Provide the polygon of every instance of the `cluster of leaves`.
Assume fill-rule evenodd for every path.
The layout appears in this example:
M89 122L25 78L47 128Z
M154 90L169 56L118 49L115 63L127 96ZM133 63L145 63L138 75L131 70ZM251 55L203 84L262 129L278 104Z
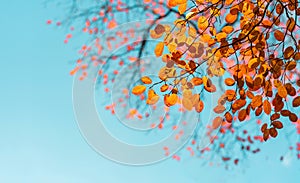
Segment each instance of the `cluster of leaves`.
M204 97L209 93L224 92L213 110L218 116L212 121L211 130L207 135L211 138L211 146L203 149L195 148L202 154L213 149L216 153L220 152L221 159L227 162L231 159L236 165L241 158L233 157L232 149L238 144L243 152L258 153L259 149L252 147L255 141L267 140L269 136L276 137L278 132L285 124L288 119L294 123L300 135L299 108L299 23L299 2L295 0L250 0L244 1L222 0L146 0L142 1L112 0L103 1L87 0L89 7L85 9L80 9L78 1L71 1L69 15L61 21L57 21L56 25L69 26L71 33L66 35L65 43L70 42L77 29L90 36L88 41L95 44L84 44L79 51L81 55L70 75L81 74L80 79L84 79L88 74L88 68L93 66L104 65L99 72L102 80L101 86L108 92L121 67L127 64L136 63L137 70L132 71L139 74L147 68L141 67L142 57L150 52L161 58L165 66L156 74L161 81L157 82L146 76L140 78L143 85L134 87L132 92L143 100L146 94L145 102L154 108L156 103L163 97L165 105L169 107L179 104L183 106L184 110L194 110L200 113L208 106ZM261 126L262 135L256 135L255 130L246 126L247 130L242 130L236 121L245 121L256 116L261 117L269 115L269 121L253 123ZM131 28L114 31L114 29L124 23L143 19L151 19L147 25L143 27L139 24ZM148 36L160 40L155 48L149 45L147 40ZM215 78L225 78L226 91L220 89L225 84L215 82ZM196 146L199 133L195 133L191 148ZM113 115L115 103L105 106ZM124 97L123 101L129 97L128 90L124 88ZM127 47L116 54L112 51L124 46ZM136 109L129 112L141 118ZM175 21L173 25L161 23L165 21ZM144 32L142 38L134 38L140 32ZM164 126L162 118L158 127L160 129ZM222 133L217 136L213 135L216 130ZM105 49L109 51L109 55L105 55ZM163 95L157 93L158 89ZM48 24L53 23L49 19Z
M217 77L226 76L225 83L229 88L222 95L213 111L220 115L213 120L212 125L215 130L225 122L232 123L235 115L240 122L251 119L251 110L257 118L263 113L269 116L270 120L262 125L261 129L265 142L271 137L276 137L279 129L283 128L283 124L280 120L285 117L292 122L298 122L300 99L299 92L300 82L299 67L300 53L299 26L297 22L300 11L299 2L286 0L269 0L265 1L259 0L255 1L211 0L204 1L198 0L169 0L169 6L178 7L178 11L181 16L175 20L173 28L168 25L159 24L149 33L154 39L164 38L155 47L154 52L157 57L161 57L165 65L157 74L161 81L153 84L150 78L142 77L142 83L149 85L147 104L153 105L160 99L152 88L161 84L160 92L164 92L164 104L169 107L181 102L186 110L194 109L200 113L206 103L201 100L204 91L212 93L217 91L216 84L212 82L211 77ZM138 95L146 91L146 86L140 85L133 88L132 93ZM200 67L203 63L207 64L204 72ZM195 88L202 88L197 94Z

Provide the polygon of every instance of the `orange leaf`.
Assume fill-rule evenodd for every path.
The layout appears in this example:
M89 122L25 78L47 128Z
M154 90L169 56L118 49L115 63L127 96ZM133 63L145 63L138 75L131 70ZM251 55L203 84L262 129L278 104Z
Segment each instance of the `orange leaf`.
M225 84L228 86L232 86L236 83L235 82L232 78L226 78L225 80Z
M222 28L222 31L228 34L232 33L234 29L232 26L226 26Z
M182 101L182 103L185 109L186 109L190 111L192 110L193 106L192 102L189 98L185 97L184 97Z
M227 109L222 105L218 105L214 108L214 112L218 114L222 113Z
M268 115L271 113L271 105L269 101L267 100L265 100L263 104L263 108L265 113Z
M257 95L258 96L254 96L252 99L251 106L254 108L258 107L262 105L262 96L261 95Z
M187 3L182 3L184 4L180 4L178 7L178 10L180 14L186 13L185 12L187 7Z
M151 84L152 82L151 78L147 76L145 76L141 78L141 81L145 84Z
M202 112L202 111L204 108L204 104L202 100L200 100L196 103L195 108L195 109L198 113Z
M164 48L164 43L163 42L159 42L156 46L154 51L156 56L159 57L162 55Z
M219 116L215 118L214 119L212 123L212 128L215 129L219 128L222 124L223 120L223 118Z
M259 66L260 62L258 58L252 58L248 63L248 67L254 69Z
M230 24L233 24L237 19L238 15L237 14L233 15L229 13L225 18L226 22Z
M178 99L178 96L176 94L172 94L170 95L168 94L164 96L164 101L165 105L169 107L175 105Z
M269 20L268 19L264 19L262 22L263 26L267 27L271 27L273 23Z
M166 84L165 84L161 86L160 91L163 92L164 92L170 87Z
M148 92L148 98L146 102L147 104L152 105L156 104L158 102L159 98L159 96L155 93L153 89L150 89Z
M146 87L142 85L138 85L136 86L132 89L132 93L135 95L139 95L143 93L144 91L145 93Z
M267 123L264 123L261 128L261 132L264 132L267 128Z
M198 19L198 25L199 29L203 30L207 29L207 28L209 24L209 23L206 17L202 16L201 15Z
M231 123L233 119L232 115L228 112L225 113L225 118L228 123Z
M283 41L284 39L284 33L280 32L282 31L276 30L275 29L274 35L275 39L279 41Z
M186 3L188 1L186 0L169 0L168 3L169 6L171 7L176 6L180 4Z
M245 109L243 109L239 111L238 116L239 121L244 121L246 119L247 113Z
M278 87L278 95L283 98L286 98L287 96L287 92L286 88L282 85Z
M194 85L197 86L202 84L203 82L203 80L201 78L195 77L193 78L192 78L190 82Z

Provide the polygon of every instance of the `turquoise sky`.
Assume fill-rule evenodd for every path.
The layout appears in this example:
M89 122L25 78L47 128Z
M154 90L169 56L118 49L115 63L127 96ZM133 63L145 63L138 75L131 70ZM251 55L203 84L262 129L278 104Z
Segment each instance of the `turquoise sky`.
M275 183L290 182L288 183L299 182L300 176L300 161L288 153L284 154L286 159L284 163L279 161L280 154L285 153L286 144L274 140L267 143L262 149L262 153L251 157L239 166L226 171L223 167L216 167L202 166L200 161L194 158L186 159L180 162L169 160L151 166L139 167L124 166L110 161L97 154L83 139L77 127L72 108L72 84L73 78L68 74L73 65L68 62L76 57L76 47L63 44L63 40L66 32L62 30L57 30L48 27L45 23L48 18L55 17L57 13L55 7L45 8L42 1L34 0L13 0L11 1L2 1L0 8L0 51L1 55L0 92L0 183L7 183L121 183L125 182L136 183L162 183L166 182L183 183L245 182L250 183L271 182Z

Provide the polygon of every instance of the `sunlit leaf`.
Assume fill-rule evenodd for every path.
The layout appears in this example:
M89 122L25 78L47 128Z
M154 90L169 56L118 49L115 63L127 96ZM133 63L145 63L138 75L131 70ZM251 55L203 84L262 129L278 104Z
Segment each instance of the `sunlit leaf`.
M146 87L142 85L138 85L136 86L132 89L132 93L135 95L139 95L143 93L144 91L145 93Z
M167 94L164 96L164 101L165 105L169 107L175 105L177 103L178 97L176 94L169 94L171 95Z
M156 46L154 51L156 56L159 57L162 55L164 48L164 43L163 42L159 42Z
M151 84L152 82L151 78L147 76L145 76L141 78L141 81L145 84Z
M202 30L208 29L207 28L209 24L209 23L206 17L202 16L201 15L198 19L198 28Z

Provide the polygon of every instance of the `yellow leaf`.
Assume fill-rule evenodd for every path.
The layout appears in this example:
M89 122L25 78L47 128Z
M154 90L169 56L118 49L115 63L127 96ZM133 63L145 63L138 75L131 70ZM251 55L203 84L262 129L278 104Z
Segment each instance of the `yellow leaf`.
M132 93L135 95L139 95L143 93L146 89L146 87L142 85L138 85L136 86L132 89Z
M198 36L197 35L197 32L195 28L191 27L189 27L188 32L189 36L194 37Z
M202 79L204 86L208 86L207 85L208 78L205 76L203 76Z
M182 3L184 4L180 4L178 7L178 10L180 14L186 13L185 12L187 7L187 3Z
M224 38L226 38L227 34L225 32L221 32L217 34L216 37L218 42L219 42Z
M206 17L202 16L200 16L198 20L198 25L199 29L204 30L208 27L209 23Z
M172 52L170 53L175 52L176 48L177 48L177 44L173 42L168 44L168 48L169 52Z
M190 12L186 14L186 19L188 20L198 14L196 13L198 12Z

